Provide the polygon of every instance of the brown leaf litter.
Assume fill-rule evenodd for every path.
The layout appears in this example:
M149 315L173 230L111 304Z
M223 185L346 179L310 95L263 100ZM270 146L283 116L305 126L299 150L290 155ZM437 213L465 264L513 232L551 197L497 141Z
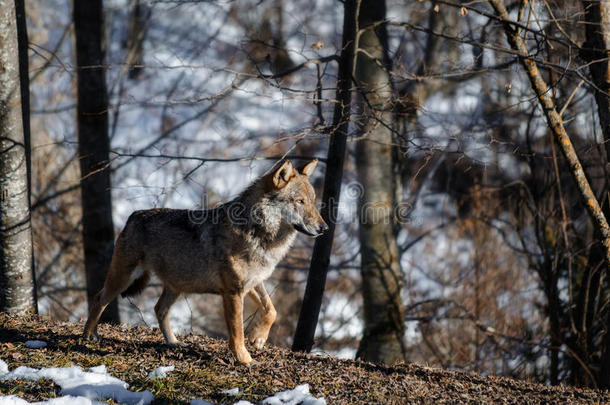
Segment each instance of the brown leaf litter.
M105 364L109 373L129 383L131 390L138 391L148 389L155 395L155 404L176 403L188 404L191 399L202 399L215 403L231 403L242 399L257 402L281 390L291 389L300 384L308 383L312 394L317 397L323 396L329 404L450 404L473 403L516 404L577 404L610 404L610 392L564 386L553 387L502 377L482 377L474 373L449 371L410 364L389 367L370 363L297 353L271 346L260 351L250 350L256 363L250 366L237 364L228 350L226 341L193 334L180 337L184 345L172 348L165 346L160 331L152 328L99 325L100 342L84 342L80 339L83 323L61 322L38 316L13 316L0 313L0 358L8 364L10 369L20 366L40 367L77 365L84 368ZM17 395L29 401L39 401L59 395L59 387L49 380L33 381L0 381L0 395ZM148 379L147 374L158 366L174 365L176 369L163 379ZM44 349L28 349L24 344L26 340L45 340L49 344ZM239 395L229 397L218 392L239 386Z

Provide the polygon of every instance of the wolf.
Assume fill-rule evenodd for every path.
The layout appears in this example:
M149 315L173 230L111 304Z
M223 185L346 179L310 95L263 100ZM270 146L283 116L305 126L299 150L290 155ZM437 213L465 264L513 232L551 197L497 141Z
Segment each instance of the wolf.
M329 228L315 206L315 192L309 180L318 162L314 160L296 169L289 159L274 165L275 168L255 181L235 199L208 210L151 209L133 212L117 239L104 286L94 298L82 336L87 339L97 337L96 326L105 307L118 295L131 296L139 294L146 286L153 272L162 281L163 291L154 309L166 344L175 345L179 343L170 327L169 309L183 293L211 293L221 295L229 340L229 347L239 363L248 364L252 362L252 358L245 346L243 322L243 300L247 294L262 312L248 336L249 343L256 349L262 348L266 341L271 327L276 318L276 311L263 283L270 276L278 263L288 252L295 239L297 231L313 237L320 235Z

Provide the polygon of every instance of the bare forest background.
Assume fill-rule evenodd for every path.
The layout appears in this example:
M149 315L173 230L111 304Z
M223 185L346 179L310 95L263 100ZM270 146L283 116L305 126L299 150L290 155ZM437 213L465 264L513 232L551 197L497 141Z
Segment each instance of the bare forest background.
M610 388L610 289L608 227L610 172L610 5L602 1L534 0L499 1L250 0L112 0L100 1L26 0L25 5L29 70L30 146L25 142L31 176L31 231L35 285L38 312L72 322L86 317L89 299L103 281L114 238L133 210L157 207L190 208L210 207L232 198L280 158L322 160L312 181L321 199L325 218L333 217L334 232L315 241L302 236L266 284L279 313L269 339L274 345L387 363L403 361L558 384ZM182 298L171 311L173 328L223 337L225 332L219 296L204 295ZM105 320L156 326L153 307L161 288L155 281L139 298L120 299ZM317 321L317 304L320 310L315 337L306 322Z

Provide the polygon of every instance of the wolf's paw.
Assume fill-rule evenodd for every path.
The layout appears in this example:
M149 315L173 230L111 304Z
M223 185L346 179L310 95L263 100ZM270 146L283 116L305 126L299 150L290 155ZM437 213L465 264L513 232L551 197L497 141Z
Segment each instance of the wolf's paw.
M265 339L261 337L257 337L255 338L249 338L249 343L257 350L261 350L266 342L266 339Z
M244 348L236 350L234 354L237 360L241 363L245 365L250 365L253 361L252 357L251 356L248 351Z
M85 342L90 342L99 343L101 340L101 338L97 332L92 332L94 333L86 334L84 333L81 337L82 341Z
M267 334L257 329L254 329L248 336L248 340L251 345L257 350L259 350L263 348L265 343L266 343L267 338Z

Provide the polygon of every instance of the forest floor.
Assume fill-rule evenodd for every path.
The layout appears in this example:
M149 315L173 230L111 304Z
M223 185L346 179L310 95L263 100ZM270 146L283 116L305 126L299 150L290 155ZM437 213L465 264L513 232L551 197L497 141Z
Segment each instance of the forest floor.
M43 367L76 365L85 368L104 364L110 374L127 382L132 391L150 390L155 397L153 404L176 403L188 404L193 399L203 399L215 403L231 403L241 400L257 402L279 391L291 389L300 384L308 383L313 396L324 398L328 404L390 403L395 404L420 403L428 404L457 403L501 403L505 404L576 403L610 404L610 392L561 386L553 387L502 377L482 377L473 373L449 371L410 364L389 367L363 362L296 353L275 346L251 352L256 363L250 367L235 363L228 349L226 341L193 334L180 337L186 345L175 348L164 346L159 330L146 327L129 328L121 326L100 325L99 331L102 341L98 343L81 342L82 323L58 322L39 316L19 317L0 314L0 359L5 361L11 370L18 366ZM16 395L29 401L38 401L58 396L60 388L51 380L15 380L0 382L0 395ZM158 366L176 366L166 378L150 379L147 374ZM33 339L47 341L47 347L40 349L30 349L23 343ZM239 387L239 395L229 397L220 391Z

